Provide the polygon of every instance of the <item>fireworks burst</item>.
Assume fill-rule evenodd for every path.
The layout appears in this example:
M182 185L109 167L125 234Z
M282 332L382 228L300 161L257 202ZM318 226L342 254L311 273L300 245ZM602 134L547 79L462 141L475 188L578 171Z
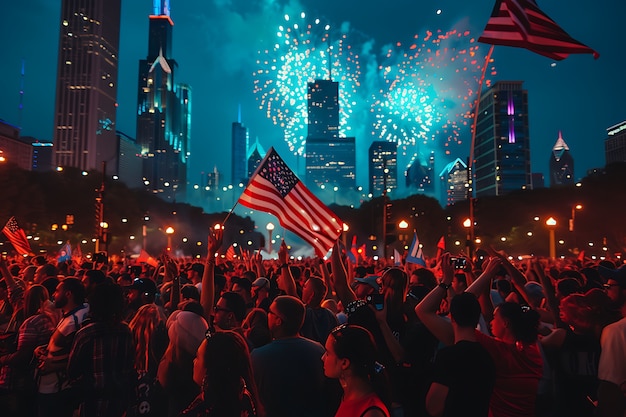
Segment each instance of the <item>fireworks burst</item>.
M307 84L317 79L328 79L330 74L333 80L339 82L340 98L340 136L350 136L350 118L355 101L353 98L359 85L360 72L359 57L353 50L349 41L349 32L332 29L330 25L322 23L319 18L308 23L306 14L302 12L298 18L292 19L289 15L285 15L285 23L277 28L277 41L272 49L259 51L258 68L255 73L254 90L261 110L265 110L267 117L284 130L285 138L291 151L300 155L304 154L308 120L307 109Z
M373 98L370 109L374 119L372 135L381 139L397 143L401 155L414 159L418 153L425 155L432 149L442 146L446 148L446 154L450 154L449 145L462 143L460 131L468 126L471 116L471 104L476 97L476 90L484 59L479 52L479 46L467 31L452 30L445 32L440 30L436 32L426 32L422 37L415 35L413 44L406 48L399 43L388 50L379 69L382 87ZM495 75L493 68L490 75Z

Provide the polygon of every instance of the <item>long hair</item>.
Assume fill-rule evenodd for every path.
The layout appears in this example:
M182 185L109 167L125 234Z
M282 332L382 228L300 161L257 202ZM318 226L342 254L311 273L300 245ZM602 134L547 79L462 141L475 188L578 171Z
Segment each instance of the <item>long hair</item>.
M49 294L47 289L43 286L39 284L34 284L25 292L24 299L24 320L39 313L43 303L49 299Z
M167 318L161 308L154 304L147 304L140 307L129 324L136 345L135 360L135 369L139 371L152 371L151 366L153 364L157 366L161 357L150 357L156 354L163 354L163 351L159 351L159 346L154 346L158 341L154 339L167 334L165 328Z
M249 394L257 416L263 415L253 374L248 347L243 337L233 331L216 332L207 338L204 360L206 371L202 388L205 401L212 410L212 414L227 417L241 417L241 404L245 389Z
M369 382L377 395L390 411L391 401L388 379L384 368L376 361L377 355L377 346L371 333L366 329L360 326L354 325L342 325L332 330L331 335L334 340L333 347L338 358L343 359L348 359L350 362L350 369L353 376Z

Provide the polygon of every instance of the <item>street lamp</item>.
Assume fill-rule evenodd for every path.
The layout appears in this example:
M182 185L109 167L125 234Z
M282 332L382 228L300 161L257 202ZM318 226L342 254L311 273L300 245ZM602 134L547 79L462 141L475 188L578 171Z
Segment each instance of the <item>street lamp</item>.
M268 232L268 253L271 253L272 251L272 233L275 228L275 226L273 223L269 222L268 224L267 222L266 228Z
M172 235L175 231L173 227L169 226L168 226L165 231L165 232L167 235L167 252L170 252L172 248Z
M468 256L471 260L472 259L473 255L473 247L472 226L472 221L470 218L466 218L463 222L463 226L466 230L466 248L468 252Z
M571 217L569 220L569 231L573 233L573 237L574 245L575 249L577 246L575 230L575 215L577 210L582 210L583 206L581 204L577 204L571 207Z
M550 240L549 239L550 249L550 257L551 259L555 259L556 255L555 238L555 231L557 223L557 222L553 217L549 217L546 221L545 223L548 228L549 232L549 236Z
M342 227L343 231L343 241L344 247L348 248L347 247L347 237L348 237L347 233L349 230L349 226L347 223L343 223Z
M406 248L406 243L408 239L408 235L406 234L406 230L409 226L408 222L404 221L406 220L402 220L398 223L398 227L400 230L399 238L402 242L404 250L409 248Z

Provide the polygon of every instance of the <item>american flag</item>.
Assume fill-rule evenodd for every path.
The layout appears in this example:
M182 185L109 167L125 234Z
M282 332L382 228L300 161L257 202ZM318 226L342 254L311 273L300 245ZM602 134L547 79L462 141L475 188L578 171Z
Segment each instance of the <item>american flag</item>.
M232 244L231 247L230 245L225 253L225 259L230 261L234 260L236 256L236 252L234 247Z
M561 60L574 53L592 53L596 59L600 56L597 52L572 38L550 18L538 8L535 0L497 0L489 20L479 41L488 44L520 47L555 60Z
M8 221L4 227L3 232L18 253L22 255L27 255L33 252L31 249L24 230L19 227L17 221L13 215Z
M272 147L253 175L238 202L249 208L273 214L277 217L282 226L302 238L314 248L317 255L321 257L327 254L341 233L343 224L334 213L307 189Z

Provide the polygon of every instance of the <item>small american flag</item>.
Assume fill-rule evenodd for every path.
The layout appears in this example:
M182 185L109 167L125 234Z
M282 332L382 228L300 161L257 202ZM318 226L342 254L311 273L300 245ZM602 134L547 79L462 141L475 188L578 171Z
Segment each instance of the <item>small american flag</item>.
M33 252L31 249L24 230L19 227L17 221L13 215L8 221L4 227L3 232L18 253L22 255L27 255Z
M562 60L570 54L591 53L596 58L600 57L597 52L572 38L546 14L541 11L534 0L497 0L493 10L482 35L477 41L489 44L524 48L536 53L555 60Z
M238 202L249 208L275 215L283 227L299 236L313 247L317 255L321 257L327 254L341 233L343 224L332 211L307 189L272 147L253 175Z

